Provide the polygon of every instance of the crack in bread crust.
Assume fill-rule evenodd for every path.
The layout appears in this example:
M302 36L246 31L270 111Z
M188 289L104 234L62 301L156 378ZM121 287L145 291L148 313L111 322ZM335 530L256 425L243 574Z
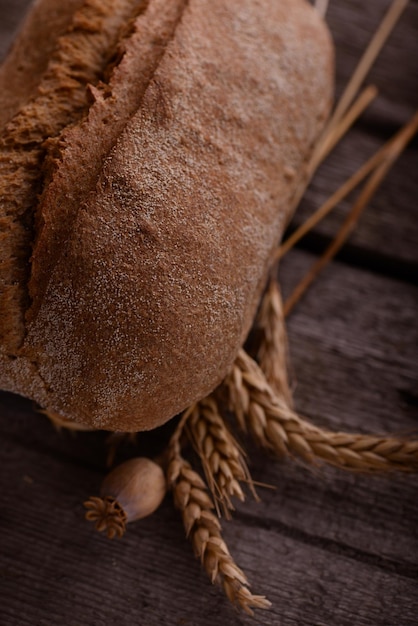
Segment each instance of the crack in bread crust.
M0 317L3 323L0 332L0 340L8 355L17 354L25 335L25 313L30 304L28 285L30 273L30 260L34 236L34 219L36 212L37 198L42 190L44 182L43 162L48 149L48 141L58 136L63 129L75 123L86 115L90 105L87 85L96 84L100 81L119 42L121 30L126 29L127 23L143 9L146 3L136 0L86 0L83 5L74 15L66 33L58 39L57 46L32 98L6 125L0 139L0 243Z
M166 0L150 0L146 9L130 26L130 35L120 46L118 64L114 67L108 83L101 83L94 89L89 90L93 101L86 117L78 124L64 130L58 138L49 144L46 161L49 181L40 199L37 212L36 238L33 250L29 288L32 304L26 315L29 323L35 319L49 282L52 271L62 253L64 244L71 232L73 223L89 196L94 191L104 162L132 116L140 109L143 97L150 82L181 19L189 0L174 0L167 4Z
M9 53L0 68L0 130L4 127L7 122L32 98L41 78L45 71L57 45L58 40L67 30L75 12L83 4L85 0L66 0L58 3L54 0L34 0L28 13L21 26L17 36ZM38 45L41 40L42 45Z

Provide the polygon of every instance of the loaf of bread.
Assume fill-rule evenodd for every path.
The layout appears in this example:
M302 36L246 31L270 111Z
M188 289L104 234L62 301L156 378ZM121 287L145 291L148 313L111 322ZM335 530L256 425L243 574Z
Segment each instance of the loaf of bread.
M292 199L331 104L333 80L333 53L328 31L312 7L300 0L37 0L0 74L0 198L1 249L0 254L0 388L27 396L45 408L79 424L111 430L135 431L153 429L214 389L224 378L251 327L273 252L288 220Z

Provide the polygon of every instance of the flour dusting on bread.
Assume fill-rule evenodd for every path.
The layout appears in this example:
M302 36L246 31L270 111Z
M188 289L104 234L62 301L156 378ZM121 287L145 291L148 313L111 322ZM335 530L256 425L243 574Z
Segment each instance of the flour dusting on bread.
M154 428L212 390L224 378L249 330L266 277L271 255L289 218L291 199L330 107L332 92L332 49L326 28L304 0L191 0L170 5L176 11L170 16L162 0L150 0L124 44L124 56L104 89L91 90L92 102L84 120L63 132L57 144L57 159L40 201L41 222L32 260L30 288L32 304L27 321L27 334L18 358L35 363L43 391L29 393L54 411L90 427L129 431ZM15 374L13 390L28 395L26 379Z

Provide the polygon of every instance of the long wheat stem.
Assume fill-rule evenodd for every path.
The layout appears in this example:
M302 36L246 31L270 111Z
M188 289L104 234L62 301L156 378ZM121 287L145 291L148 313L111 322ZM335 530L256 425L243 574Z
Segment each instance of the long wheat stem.
M336 126L339 122L356 96L362 84L395 26L408 4L409 0L393 0L387 12L373 35L354 72L346 86L344 91L325 130L324 136L329 133L330 129Z
M399 157L418 130L418 110L410 120L395 136L388 144L382 161L376 168L366 183L343 224L334 239L322 255L296 287L284 304L284 315L287 316L318 275L335 256L352 232L360 217L390 169Z

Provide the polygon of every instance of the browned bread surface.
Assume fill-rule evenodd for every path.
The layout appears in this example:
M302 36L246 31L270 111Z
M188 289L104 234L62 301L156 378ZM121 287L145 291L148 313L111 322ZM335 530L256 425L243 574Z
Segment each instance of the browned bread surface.
M45 187L37 209L37 234L31 267L30 292L32 304L27 316L24 342L15 359L2 359L0 386L33 398L44 406L78 422L112 430L141 430L155 427L213 389L224 377L249 329L264 282L272 250L278 241L289 213L291 199L312 146L329 109L332 90L332 52L328 34L314 11L301 0L193 0L168 3L154 0L140 16L107 88L96 89L87 117L63 133L53 149Z
M132 13L144 4L134 0L89 0L73 14L67 31L56 42L56 47L31 97L6 125L0 138L0 220L2 224L0 258L0 317L3 323L0 329L0 341L9 355L14 355L21 345L25 334L25 313L29 306L28 282L31 269L29 261L32 250L37 197L45 182L46 169L45 160L62 130L86 116L89 108L89 95L86 87L100 80L120 40L120 35ZM38 22L40 6L35 4L36 23Z
M42 74L45 70L56 45L57 39L66 31L76 9L83 4L84 0L67 0L60 2L53 0L36 0L33 4L29 13L6 59L0 68L0 129L26 102L37 85Z

